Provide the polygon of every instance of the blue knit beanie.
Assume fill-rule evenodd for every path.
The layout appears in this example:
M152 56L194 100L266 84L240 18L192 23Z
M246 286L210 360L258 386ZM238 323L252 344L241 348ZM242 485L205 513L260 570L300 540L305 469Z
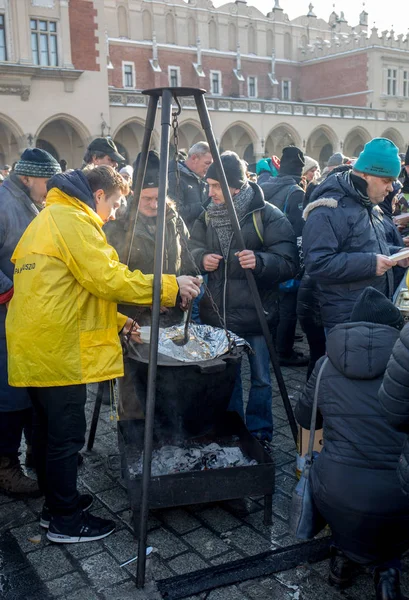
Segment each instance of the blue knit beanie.
M354 165L353 169L356 171L380 177L395 178L399 176L401 169L401 162L399 156L399 151L396 145L391 141L385 138L374 138L364 146L364 148Z
M27 148L22 154L20 159L16 164L14 171L17 175L21 175L39 178L50 178L56 174L61 172L61 167L55 158L50 154L42 149L34 148Z
M258 161L256 165L256 174L259 175L263 172L268 172L271 176L275 177L278 175L278 171L274 165L272 163L271 158L263 158Z

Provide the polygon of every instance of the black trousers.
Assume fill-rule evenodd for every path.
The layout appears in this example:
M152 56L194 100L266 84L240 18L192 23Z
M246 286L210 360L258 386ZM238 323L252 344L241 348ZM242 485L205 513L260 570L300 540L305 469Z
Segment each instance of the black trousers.
M20 446L23 432L24 431L27 443L31 444L32 436L32 408L23 409L23 410L3 412L0 412L0 457L4 456L12 458L17 457Z
M307 317L299 317L301 327L306 336L309 345L310 357L307 373L307 380L308 380L318 359L326 354L326 340L324 328L315 324L314 319Z
M75 513L78 508L79 494L77 490L77 472L78 460L77 455L85 443L86 422L85 415L86 385L79 385L43 388L28 388L34 409L33 424L33 454L40 490L44 493L47 507L53 515L70 515Z
M297 314L296 310L297 306L297 291L285 292L280 290L279 295L279 321L277 329L276 346L279 354L287 358L291 356L293 349L297 320Z

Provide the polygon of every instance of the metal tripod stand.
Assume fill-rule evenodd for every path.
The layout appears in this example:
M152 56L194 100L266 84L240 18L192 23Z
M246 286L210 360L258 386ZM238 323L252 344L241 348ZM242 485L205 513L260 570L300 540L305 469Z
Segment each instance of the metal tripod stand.
M153 443L153 432L155 405L155 393L157 366L159 324L164 245L170 132L172 120L172 99L181 110L178 98L193 96L201 123L207 139L228 211L233 230L239 249L244 250L245 244L220 157L204 97L205 90L193 88L157 88L143 91L149 99L140 163L134 191L135 199L139 198L145 174L149 149L159 100L161 97L161 135L158 204L156 227L154 266L153 299L146 404L144 450L140 521L140 532L138 552L137 587L143 587L145 580L146 557L145 552L147 536L148 501ZM287 392L253 272L249 269L245 269L246 275L262 330L268 347L270 358L291 429L296 444L297 441L297 426ZM128 265L129 262L138 209L137 202L133 202L128 219L131 225L126 233L124 254L120 259Z

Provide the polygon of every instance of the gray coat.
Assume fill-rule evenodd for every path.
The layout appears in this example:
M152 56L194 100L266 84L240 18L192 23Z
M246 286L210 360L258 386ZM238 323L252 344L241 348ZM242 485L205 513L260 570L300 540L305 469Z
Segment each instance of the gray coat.
M30 198L26 189L16 175L12 174L3 184L0 188L0 294L7 292L13 285L13 278L14 266L10 259L21 236L27 227L39 212L37 208ZM25 388L12 388L8 385L7 364L7 353L5 331L6 308L4 304L0 306L0 412L21 410L32 406Z

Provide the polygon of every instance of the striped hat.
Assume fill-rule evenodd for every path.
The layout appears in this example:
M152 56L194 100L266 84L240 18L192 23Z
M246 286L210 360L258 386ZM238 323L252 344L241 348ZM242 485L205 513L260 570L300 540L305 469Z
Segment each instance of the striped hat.
M42 149L34 148L27 148L22 154L20 159L16 164L14 171L17 175L21 175L39 178L50 178L56 174L61 172L61 167L55 158L50 154Z

